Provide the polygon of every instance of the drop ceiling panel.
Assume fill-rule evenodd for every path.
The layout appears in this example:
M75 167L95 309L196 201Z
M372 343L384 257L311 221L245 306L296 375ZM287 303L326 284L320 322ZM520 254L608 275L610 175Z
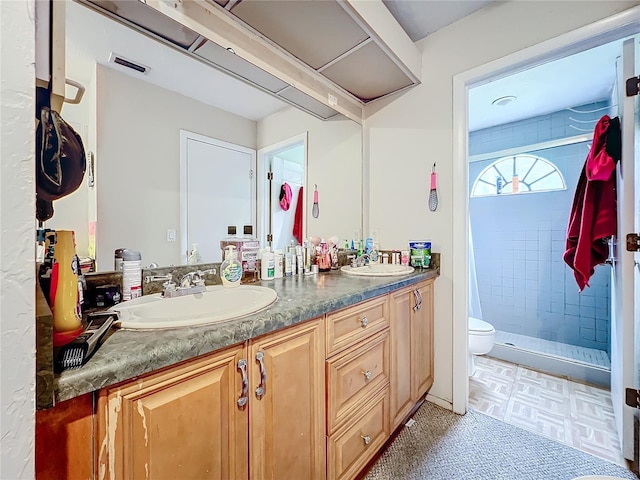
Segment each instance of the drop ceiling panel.
M336 1L297 1L275 0L271 1L244 0L232 8L232 13L266 37L314 69L318 69L368 38L368 34L344 11Z
M210 62L264 88L273 93L275 93L287 87L287 83L268 73L224 48L210 41L206 41L203 45L194 50L194 54L201 57Z
M323 75L355 96L366 102L414 84L412 80L398 67L376 43L370 42L322 71Z
M139 1L114 0L87 0L91 3L100 7L105 10L161 37L186 49L193 44L198 37L197 33L164 15L148 7Z

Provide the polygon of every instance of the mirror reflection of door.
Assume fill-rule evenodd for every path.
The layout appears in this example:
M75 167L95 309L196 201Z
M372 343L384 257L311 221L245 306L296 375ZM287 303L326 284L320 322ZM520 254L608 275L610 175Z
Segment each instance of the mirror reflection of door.
M262 245L271 245L272 250L283 249L293 241L294 245L299 244L305 235L306 229L305 206L306 207L304 186L306 182L307 164L307 137L306 133L261 149L258 153L260 163L262 187L259 191L260 202L258 220L260 226L259 231L259 237ZM286 190L285 183L291 191L290 201L281 202L281 197ZM269 243L269 233L272 237Z
M255 225L256 199L255 165L256 155L254 150L183 130L181 134L181 235L182 263L186 264L192 245L196 243L203 263L222 262L220 240L228 235L226 226L233 225L237 227L238 234L242 235L244 225Z

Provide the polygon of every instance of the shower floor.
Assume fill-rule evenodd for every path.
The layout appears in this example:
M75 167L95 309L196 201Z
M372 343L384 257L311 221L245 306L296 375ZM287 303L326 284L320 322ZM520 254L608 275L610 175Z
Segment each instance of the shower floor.
M541 371L609 389L611 383L611 361L605 351L563 343L496 330L496 341L490 353L492 357L526 366Z
M526 350L533 351L547 355L559 357L586 364L601 367L609 370L611 366L609 357L606 351L583 347L512 333L497 330L495 339L496 343Z

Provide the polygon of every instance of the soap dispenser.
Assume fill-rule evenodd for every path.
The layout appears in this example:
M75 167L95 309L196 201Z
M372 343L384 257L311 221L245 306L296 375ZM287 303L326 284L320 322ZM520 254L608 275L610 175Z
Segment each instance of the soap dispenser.
M237 252L235 246L229 244L225 249L225 259L222 263L220 269L220 274L223 287L235 287L239 286L242 275L242 266L237 257Z
M196 265L202 263L201 257L198 250L197 245L198 244L194 244L193 243L191 252L187 260L188 265Z

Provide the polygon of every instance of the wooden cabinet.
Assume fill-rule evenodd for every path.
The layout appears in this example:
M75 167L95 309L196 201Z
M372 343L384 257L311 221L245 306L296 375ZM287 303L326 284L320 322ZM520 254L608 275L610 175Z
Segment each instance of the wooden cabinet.
M389 438L390 431L389 414L389 312L388 296L384 295L352 307L327 315L327 339L329 352L326 364L327 380L327 464L329 480L342 480L353 479Z
M255 363L251 369L250 412L250 434L249 441L251 478L256 480L305 479L324 479L326 468L325 418L324 339L324 323L321 318L255 340L250 343L250 360Z
M417 401L426 393L433 383L433 280L429 280L418 285L391 293L390 298L391 380L390 388L391 430L395 429L409 413Z
M98 424L98 478L121 479L243 479L324 478L326 472L324 351L324 324L321 318L250 341L248 346L242 345L223 350L143 378L102 390L99 397Z
M98 426L98 478L123 479L242 479L248 476L247 448L248 416L237 404L241 388L241 378L238 372L238 362L246 357L245 346L237 346L126 384L102 390L99 397Z
M357 477L433 383L433 280L429 280L251 340L99 391L94 414L93 395L85 396L39 415L39 478L54 478L64 469L76 471L79 478L89 477L94 464L96 479L180 479L278 480L282 479L349 480ZM78 428L64 430L71 437L52 446L46 428L56 415L66 419L78 418ZM83 461L74 463L75 449L84 450ZM89 454L92 440L95 454Z

